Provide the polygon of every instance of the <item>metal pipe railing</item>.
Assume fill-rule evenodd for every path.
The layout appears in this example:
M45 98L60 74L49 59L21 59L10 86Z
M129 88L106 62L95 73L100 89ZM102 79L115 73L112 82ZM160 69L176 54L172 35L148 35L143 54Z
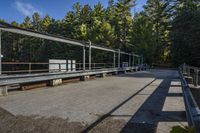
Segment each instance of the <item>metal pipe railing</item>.
M193 85L195 86L199 86L199 77L200 73L198 72L200 72L200 68L191 66L184 63L184 64L179 67L182 71L182 73L187 75L188 77L192 77L193 79Z
M43 33L30 30L25 29L8 24L9 23L0 22L0 57L1 55L1 31L4 31L12 33L24 35L39 38L54 41L58 42L72 45L79 46L83 47L83 70L86 70L86 66L85 68L86 62L85 64L86 57L85 52L87 47L89 50L88 64L88 68L89 70L93 69L91 67L92 56L91 55L92 49L97 49L114 53L118 53L118 68L120 68L121 60L121 55L128 55L129 57L129 66L131 66L130 63L131 55L134 59L134 57L138 57L138 62L139 66L141 62L140 60L140 56L135 54L132 55L132 54L125 52L124 52L120 50L110 49L112 48L101 47L96 45L92 45L92 43L91 41L87 42L79 41L66 38L60 36L56 36L51 34ZM1 56L0 59L0 76L1 74L1 67L2 65L1 60ZM29 66L30 68L28 69L32 69L30 64ZM115 67L115 61L114 63L114 69ZM32 72L30 71L29 71L30 73Z
M49 70L48 66L51 65L57 65L59 66L58 69L51 69L51 70L56 72L67 71L66 69L62 69L61 65L66 65L67 67L67 63L55 63L39 62L2 62L3 67L4 65L8 66L10 65L15 68L13 69L15 70L5 70L1 72L4 74L21 73L26 73L45 72L49 72ZM92 70L97 69L110 68L114 68L114 64L112 63L91 63L91 68ZM89 63L74 63L76 66L75 70L79 70L78 71L82 70L89 69ZM45 66L48 69L44 69ZM38 65L43 65L39 67ZM16 68L15 66L16 64L17 66ZM39 69L36 68L38 67ZM23 69L26 68L28 69Z
M188 123L191 126L195 126L196 130L196 133L200 133L200 110L198 105L197 102L194 97L191 91L191 89L187 81L186 82L186 78L189 78L187 77L192 75L191 74L190 70L192 69L194 71L196 79L198 79L198 76L199 68L191 66L184 64L179 67L179 75L180 73L182 87L184 99L186 110L186 112ZM196 88L199 85L197 81L194 81L193 83ZM199 100L198 98L197 100Z

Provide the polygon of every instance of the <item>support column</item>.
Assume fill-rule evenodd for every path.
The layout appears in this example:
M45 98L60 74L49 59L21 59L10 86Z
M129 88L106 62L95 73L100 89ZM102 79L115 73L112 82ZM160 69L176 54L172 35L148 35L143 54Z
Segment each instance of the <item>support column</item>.
M140 64L140 56L138 56L138 67Z
M129 67L131 67L131 54L129 54Z
M118 49L118 68L120 68L120 59L121 61L120 56L121 56L120 53L120 49Z
M107 74L105 73L101 73L100 76L100 78L102 78L106 77Z
M199 71L196 69L194 70L195 74L194 72L195 76L195 78L194 81L195 79L194 84L195 86L199 86L198 85Z
M80 81L85 81L90 79L90 76L81 76L80 79Z
M141 67L142 71L144 69L143 66L144 68L143 63L143 54L141 57L141 65L142 69Z
M89 70L91 70L91 41L89 41Z
M0 76L2 73L2 58L1 45L1 29L0 31Z
M83 48L83 71L85 71L85 45Z
M8 86L1 86L0 89L0 96L4 96L8 95Z
M114 51L113 56L113 68L117 67L116 66L116 62L115 64L116 60L116 56Z
M48 85L51 86L57 86L62 84L62 79L52 79L54 80L50 80Z
M143 54L141 58L142 63L140 64L143 64Z
M184 62L183 67L183 73L187 73L186 70L186 64Z
M140 56L138 56L138 68L140 71Z
M132 67L134 67L134 52L133 54L133 58L132 63Z

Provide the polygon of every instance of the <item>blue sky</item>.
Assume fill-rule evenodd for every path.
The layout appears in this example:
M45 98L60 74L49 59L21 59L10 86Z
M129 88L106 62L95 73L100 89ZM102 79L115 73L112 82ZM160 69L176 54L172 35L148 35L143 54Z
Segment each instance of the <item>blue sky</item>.
M107 6L108 0L0 0L0 19L3 19L9 22L14 21L21 22L23 21L25 16L30 16L34 13L32 12L38 12L43 16L47 14L56 19L61 19L66 15L67 11L71 10L74 3L79 2L82 4L88 4L92 6L93 6L99 2L100 2L105 6ZM137 11L141 11L142 10L142 6L146 3L146 0L137 0L137 5L136 9Z

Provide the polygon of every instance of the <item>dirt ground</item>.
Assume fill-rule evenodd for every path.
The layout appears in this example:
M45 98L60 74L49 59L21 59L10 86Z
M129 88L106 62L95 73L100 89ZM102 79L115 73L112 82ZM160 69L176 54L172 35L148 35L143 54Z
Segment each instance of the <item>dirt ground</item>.
M77 122L68 122L68 120L66 119L58 118L54 117L46 118L43 117L39 118L32 116L15 116L11 114L5 110L1 108L0 109L0 132L3 133L58 133L68 133L81 132L84 128L84 127L81 123Z
M15 116L5 110L1 108L0 109L0 132L3 133L72 133L87 132L87 125L85 125L79 122L70 122L66 119L58 118L54 117L46 118L44 117L38 118L35 116ZM134 130L134 133L153 133L155 132L155 128L153 125L140 123L142 124L131 124L125 125L127 124L125 120L119 120L111 118L107 118L90 131L88 132L93 133L117 133L121 132L128 133L132 133ZM125 126L129 126L123 131L120 130Z

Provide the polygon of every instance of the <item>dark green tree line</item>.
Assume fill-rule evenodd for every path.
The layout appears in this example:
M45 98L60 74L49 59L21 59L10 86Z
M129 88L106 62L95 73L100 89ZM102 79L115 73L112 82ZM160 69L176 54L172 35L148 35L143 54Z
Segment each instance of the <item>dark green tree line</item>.
M60 20L56 20L48 15L41 17L39 13L34 13L31 18L27 16L22 23L12 22L13 25L23 28L64 37L81 41L90 41L95 44L117 49L119 48L124 51L131 52L144 55L146 62L150 64L153 63L172 63L175 65L179 65L185 62L190 64L199 66L198 58L200 58L199 52L200 48L199 37L200 25L199 0L148 0L142 12L138 12L134 17L131 9L138 4L136 0L108 0L108 7L103 7L102 3L98 3L92 7L89 5L82 5L79 3L75 3L71 11L67 12L65 17ZM67 58L72 59L76 56L77 60L81 62L81 48L41 39L3 32L3 52L5 61L46 61L50 58ZM106 58L112 58L112 55L108 55L103 52L94 51L93 55L97 60L106 62ZM76 50L76 54L72 53Z

